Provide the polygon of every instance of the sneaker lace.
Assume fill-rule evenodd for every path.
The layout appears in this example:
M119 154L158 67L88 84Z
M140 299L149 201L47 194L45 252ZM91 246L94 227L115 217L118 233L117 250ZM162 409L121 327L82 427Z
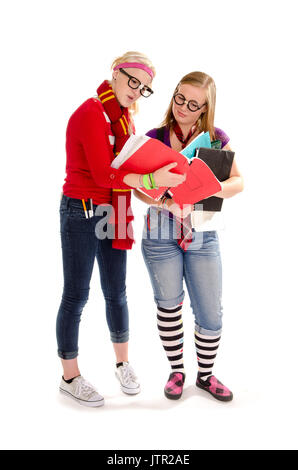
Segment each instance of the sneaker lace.
M123 383L128 384L132 381L136 381L137 379L137 377L133 369L130 365L125 366L127 367L123 367L122 372Z
M85 379L81 379L77 381L76 394L83 396L87 398L91 396L95 391L94 387L87 381Z

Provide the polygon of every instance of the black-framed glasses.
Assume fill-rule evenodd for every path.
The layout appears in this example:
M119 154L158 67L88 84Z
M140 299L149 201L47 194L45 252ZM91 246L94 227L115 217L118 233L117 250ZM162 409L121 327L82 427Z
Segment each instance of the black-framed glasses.
M141 83L140 80L139 80L128 73L124 70L125 69L120 68L120 72L127 76L129 78L128 82L128 86L133 89L139 89L142 96L147 98L148 97L152 94L153 94L153 90L149 87L146 85Z
M195 112L199 110L204 106L207 104L205 103L201 106L194 100L186 100L185 96L184 95L180 93L176 93L173 97L174 100L177 105L181 106L185 103L186 104L188 109L192 112Z

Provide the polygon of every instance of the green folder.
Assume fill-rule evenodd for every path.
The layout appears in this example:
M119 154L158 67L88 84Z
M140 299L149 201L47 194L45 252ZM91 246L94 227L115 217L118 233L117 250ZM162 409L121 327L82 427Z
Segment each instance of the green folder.
M217 149L221 149L222 147L222 142L219 140L215 140L211 142L211 148Z

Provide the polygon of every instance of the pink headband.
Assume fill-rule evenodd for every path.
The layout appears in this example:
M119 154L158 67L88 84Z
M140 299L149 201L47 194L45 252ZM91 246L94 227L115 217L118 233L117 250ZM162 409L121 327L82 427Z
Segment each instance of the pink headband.
M141 69L145 71L150 75L152 79L154 78L154 74L152 70L148 67L145 65L141 63L133 63L125 62L127 63L122 63L116 66L115 66L113 70L116 70L120 68L137 68Z

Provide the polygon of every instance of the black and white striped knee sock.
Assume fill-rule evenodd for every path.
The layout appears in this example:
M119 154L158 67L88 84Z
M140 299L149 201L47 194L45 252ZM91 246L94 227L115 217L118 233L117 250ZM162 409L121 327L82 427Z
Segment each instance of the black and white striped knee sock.
M212 375L212 370L217 353L221 336L215 336L203 335L195 330L195 342L199 373L199 377L203 380L205 380Z
M182 372L184 373L183 352L183 339L184 335L183 331L182 312L182 304L170 309L158 307L157 314L157 321L159 333L162 343L173 371Z

